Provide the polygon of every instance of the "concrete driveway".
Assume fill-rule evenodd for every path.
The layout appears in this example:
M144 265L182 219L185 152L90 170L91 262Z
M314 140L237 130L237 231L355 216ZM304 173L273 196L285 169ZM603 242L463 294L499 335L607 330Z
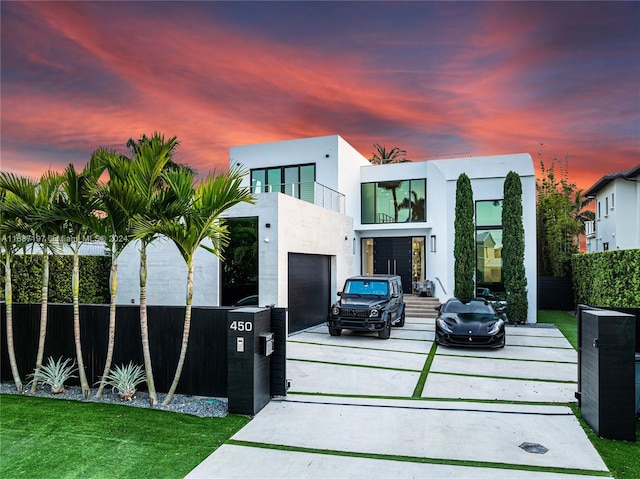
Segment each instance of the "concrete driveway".
M288 376L292 382L287 398L272 401L248 424L188 475L188 479L207 478L540 478L584 478L609 472L566 403L575 401L577 373L577 353L555 327L508 327L507 346L500 350L475 350L438 347L423 385L420 381L434 340L434 320L408 318L404 328L393 328L390 340L379 340L376 335L344 332L341 337L331 337L323 325L290 337L288 341Z

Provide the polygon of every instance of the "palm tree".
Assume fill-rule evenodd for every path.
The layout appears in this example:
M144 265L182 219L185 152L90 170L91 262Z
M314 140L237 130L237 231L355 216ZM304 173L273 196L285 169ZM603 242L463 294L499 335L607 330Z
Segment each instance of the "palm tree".
M181 216L182 212L179 204L174 201L175 197L173 193L164 183L165 168L172 157L179 143L175 136L165 141L164 136L154 133L150 139L144 136L137 142L128 143L134 156L133 161L123 162L119 170L110 171L115 177L130 185L132 194L129 205L129 216L139 221L156 221L161 218L165 220ZM147 246L158 237L157 233L150 230L147 234L137 236L140 243L140 315L141 337L147 386L152 407L157 403L157 395L153 376L148 328L146 283L147 275Z
M62 185L62 177L57 173L49 171L42 175L38 182L6 172L0 173L0 183L1 187L12 193L19 199L19 203L13 203L14 207L13 213L15 217L21 218L30 232L31 245L39 245L42 251L43 261L42 273L40 329L35 369L35 376L42 367L46 337L48 313L49 259L49 254L59 251L57 238L63 235L63 222L50 217L51 210L53 203L59 196ZM31 392L35 392L38 382L34 380L31 387Z
M406 150L401 149L396 146L387 151L386 146L382 146L378 144L374 144L374 148L376 151L372 153L371 159L370 157L369 162L375 165L394 163L398 163L407 162L411 161L406 158Z
M0 187L0 238L0 253L4 261L5 275L5 291L6 325L7 347L12 375L18 392L22 393L24 387L21 380L16 358L13 334L12 295L11 261L16 252L20 249L25 247L28 240L28 231L22 223L20 217L13 216L10 212L12 205L19 203L18 198L10 192L5 189ZM26 230L27 235L23 234Z
M94 162L90 162L79 174L73 164L69 164L62 175L64 179L62 195L56 204L53 216L65 220L68 233L65 241L73 250L72 290L73 300L73 312L74 338L76 350L76 357L83 396L88 397L91 392L86 375L82 350L80 331L79 284L79 250L82 244L89 238L92 233L88 225L97 208L95 198L92 194L101 172Z
M186 357L190 332L195 260L195 254L200 246L220 257L224 248L228 243L228 231L220 216L224 211L241 202L253 203L253 196L248 188L240 188L244 173L236 166L228 172L220 175L210 175L195 189L193 185L193 175L186 171L170 171L165 173L164 178L169 188L175 192L177 203L187 207L184 215L179 218L158 221L139 219L134 223L134 236L138 238L153 234L161 234L172 240L180 252L187 265L187 286L186 305L181 350L173 381L163 404L170 404L179 382ZM207 239L211 241L211 246L202 243Z
M108 342L104 368L96 397L102 397L112 362L115 343L117 279L119 255L130 242L130 224L131 212L135 210L135 192L133 187L129 182L122 180L126 175L122 174L125 164L131 160L118 154L113 150L99 148L92 154L92 161L100 164L110 175L109 181L105 183L98 183L94 192L97 202L97 207L100 211L101 215L90 215L92 220L89 225L94 233L105 240L105 244L111 253L110 288L110 306Z

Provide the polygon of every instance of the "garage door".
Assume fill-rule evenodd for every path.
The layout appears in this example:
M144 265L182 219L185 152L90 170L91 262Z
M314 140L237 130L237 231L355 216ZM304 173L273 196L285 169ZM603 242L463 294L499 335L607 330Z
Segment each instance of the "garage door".
M330 305L330 256L289 253L288 258L288 278L289 332L293 333L325 322Z

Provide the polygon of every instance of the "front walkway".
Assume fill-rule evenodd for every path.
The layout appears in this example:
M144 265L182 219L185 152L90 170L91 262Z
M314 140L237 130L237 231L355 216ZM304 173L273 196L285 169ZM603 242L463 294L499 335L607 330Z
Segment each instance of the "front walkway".
M472 350L438 347L424 385L419 381L435 337L433 320L408 318L404 328L394 328L390 340L380 340L374 335L343 332L342 337L330 337L324 325L288 338L288 376L292 381L287 399L272 401L247 425L188 475L188 479L209 478L334 478L347 477L412 478L581 478L607 474L607 469L566 403L575 401L577 370L577 353L556 328L528 327L508 327L507 346L501 350Z

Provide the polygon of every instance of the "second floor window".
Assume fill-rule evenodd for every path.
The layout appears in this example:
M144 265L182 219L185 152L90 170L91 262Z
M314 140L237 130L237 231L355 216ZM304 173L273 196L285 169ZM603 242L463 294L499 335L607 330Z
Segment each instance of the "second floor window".
M306 164L304 165L290 165L279 167L264 168L251 170L251 189L253 193L280 192L310 202L314 203L315 164Z
M426 179L412 179L410 180L399 180L361 184L361 223L366 224L375 224L409 222L426 222Z

